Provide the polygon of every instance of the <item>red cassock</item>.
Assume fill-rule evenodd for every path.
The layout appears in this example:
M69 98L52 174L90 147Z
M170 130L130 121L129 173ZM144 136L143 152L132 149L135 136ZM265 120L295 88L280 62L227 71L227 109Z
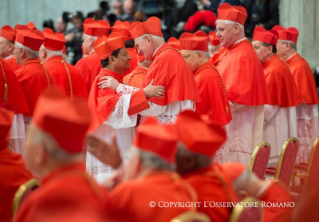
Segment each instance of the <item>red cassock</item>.
M213 122L221 126L228 124L231 120L231 114L228 100L226 90L223 83L220 75L213 65L208 62L198 68L193 72L195 79L200 95L202 101L197 103L196 104L196 112L200 114L208 115Z
M266 81L262 67L258 58L249 41L248 40L244 40L229 47L225 54L221 59L219 64L217 67L222 76L227 90L227 94L229 101L245 105L252 106L263 105L268 103L268 97L269 99L267 88Z
M1 57L0 59L0 63L2 64L5 74L0 68L0 105L4 102L8 102L12 105L13 105L15 112L15 114L18 114L27 113L29 110L25 97L17 77L14 72L8 64ZM5 96L4 77L5 75L6 82L8 87L7 90L7 96Z
M102 67L101 65L101 61L99 55L94 51L87 56L81 59L76 63L75 67L80 70L82 76L86 84L87 90L89 94L92 86L92 84L95 78L99 73Z
M153 57L153 62L148 71L145 79L144 86L147 86L151 82L152 78L154 81L153 85L159 85L165 87L165 93L163 98L154 97L149 99L151 102L161 106L165 106L172 102L176 101L193 100L196 102L200 102L201 101L197 86L194 79L193 74L189 66L184 59L177 49L173 48L169 44L165 43L158 49Z
M45 64L44 64L47 70L53 75L56 80L57 85L58 85L70 98L72 93L72 99L74 96L88 98L88 93L86 85L81 75L79 70L73 66L69 64L64 62L61 56L57 56L51 58L47 60Z
M288 66L285 62L276 55L274 55L266 61L263 65L265 75L268 88L269 96L269 103L267 104L274 105L278 105L281 107L289 107L299 105L300 101L299 96L295 82Z
M0 175L1 179L0 188L1 192L0 193L0 222L11 222L11 210L14 196L19 187L30 179L32 178L32 174L25 168L25 164L22 156L19 154L12 153L8 147L6 148L0 148Z
M131 72L131 73L127 75L123 78L123 82L131 86L138 88L143 88L146 75L148 70L145 68L138 66Z
M213 207L213 203L209 205L211 201L218 202L236 202L237 198L230 180L223 175L223 170L218 163L213 163L211 166L196 170L188 174L181 176L196 190L198 197L198 202L201 202L200 206L197 211L207 214L210 217L211 221L218 222L227 222L232 209L231 207Z
M155 171L145 177L124 182L115 187L110 194L110 205L108 209L110 219L107 221L122 222L126 221L143 222L164 222L169 221L173 218L186 211L191 210L191 207L159 207L164 206L164 202L186 202L197 201L192 199L192 195L193 189L187 186L185 181L178 179L168 172L164 171ZM153 207L150 207L150 202L153 202L157 205Z
M102 68L100 73L95 79L93 83L91 93L90 91L89 97L88 104L91 109L92 113L92 121L90 126L89 131L95 131L108 117L114 109L117 103L121 96L117 94L115 90L107 88L103 90L98 88L97 84L100 78L104 76L110 76L117 80L119 83L123 83L122 80L122 76L112 71ZM150 107L145 96L143 89L141 89L131 94L130 105L128 115L133 115L142 111Z
M99 187L97 183L86 172L84 163L75 163L58 169L50 173L47 177L42 180L40 188L27 197L19 209L16 217L14 221L21 222L39 222L46 221L50 222L57 221L104 221L106 217L106 203L108 195L105 189Z
M317 91L312 71L309 65L305 59L301 57L297 52L295 55L290 58L286 61L290 68L291 72L292 73L299 93L300 98L300 102L307 104L316 104L319 102L318 99Z
M11 67L13 70L14 71L18 70L20 67L21 66L17 64L15 56L13 56L5 60Z
M132 72L137 66L138 61L137 60L137 53L135 49L133 48L127 48L127 51L131 58L130 63L130 69L128 71L124 72L123 76L125 76Z
M38 58L29 60L22 64L21 68L15 72L17 76L25 96L27 104L28 104L29 112L24 113L24 116L32 116L38 98L42 91L48 87L56 84L56 81L52 74L45 69L44 66L40 65L41 61Z
M292 203L293 201L291 197L287 191L279 185L277 183L276 185L274 181L271 181L271 183L268 187L262 194L257 197L259 199L266 204L269 203L274 204L279 203L277 204L284 203ZM264 208L264 222L274 222L272 221L289 222L293 211L293 207L268 207L268 206Z

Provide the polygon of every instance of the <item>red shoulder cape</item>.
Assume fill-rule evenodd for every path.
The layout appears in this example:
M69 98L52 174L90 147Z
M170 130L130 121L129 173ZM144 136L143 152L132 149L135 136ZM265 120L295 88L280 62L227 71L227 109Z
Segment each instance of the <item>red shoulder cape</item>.
M195 79L202 101L197 103L196 104L196 112L200 114L208 115L213 122L219 125L225 125L229 123L232 119L228 100L226 90L223 85L222 80L220 75L211 64L207 62L194 71Z
M88 94L86 85L81 75L79 70L73 66L69 64L64 62L61 56L57 56L51 58L46 61L45 66L50 73L55 77L57 84L70 98L71 94L71 87L72 85L72 92L73 96L82 97L87 99L88 98ZM68 75L67 69L68 69L70 76ZM71 85L70 82L69 77L70 77L71 81Z
M300 102L308 104L318 104L318 97L315 82L312 71L309 65L305 59L301 57L298 53L297 53L286 61L289 66L295 81L300 98Z
M217 68L221 74L227 89L227 94L230 101L241 104L250 106L263 105L268 103L269 97L265 78L262 66L256 54L251 45L247 40L229 47Z
M143 88L144 84L144 81L148 70L147 69L143 67L137 66L131 73L127 75L123 78L123 82L126 83L131 86L138 88Z
M102 67L101 65L101 61L97 53L95 51L93 52L87 56L81 59L76 63L75 67L79 69L84 80L88 91L89 93L93 82L95 78L99 73Z
M0 61L3 67L5 73L4 74L0 66L0 73L1 71L0 78L0 105L4 102L8 102L12 105L13 105L15 112L15 114L18 114L27 113L29 110L23 91L17 78L17 77L12 69L9 64L5 63L7 62L1 58L0 57ZM5 101L5 92L4 81L4 77L5 75L7 86L8 86L7 99L9 101Z
M268 88L269 96L269 105L278 105L281 107L289 107L299 105L300 101L299 96L295 82L288 66L285 62L276 55L274 55L266 61L263 65L265 75Z
M147 86L151 82L152 78L154 81L153 85L160 85L165 87L165 94L163 98L150 98L149 101L156 104L161 106L165 106L172 102L176 101L193 100L196 102L200 102L201 101L197 87L194 79L193 74L189 66L179 52L168 44L166 42L157 50L153 58L154 60L152 64L149 69L145 79L144 86Z

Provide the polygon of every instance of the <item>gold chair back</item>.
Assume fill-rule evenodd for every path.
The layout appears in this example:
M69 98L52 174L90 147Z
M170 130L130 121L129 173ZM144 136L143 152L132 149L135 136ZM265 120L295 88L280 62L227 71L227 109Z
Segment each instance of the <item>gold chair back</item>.
M244 222L242 221L249 222L261 222L263 221L264 209L262 205L261 201L253 197L247 197L242 201L238 202L238 203L234 208L230 216L229 222ZM251 204L255 205L251 207Z
M176 217L169 221L172 222L209 222L211 221L209 217L205 214L198 212L192 211L188 211Z

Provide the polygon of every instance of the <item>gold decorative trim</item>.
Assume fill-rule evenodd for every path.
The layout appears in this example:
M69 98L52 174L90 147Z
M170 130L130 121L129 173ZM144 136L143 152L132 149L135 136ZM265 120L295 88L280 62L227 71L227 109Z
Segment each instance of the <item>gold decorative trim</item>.
M191 222L195 221L200 222L209 222L211 221L209 217L206 214L198 212L191 211L187 211L183 213L169 221L172 222Z
M255 203L258 207L256 208L260 209L261 213L261 221L263 220L264 210L264 209L261 204L262 204L261 201L253 197L248 197L241 201L240 200L240 204L236 204L236 205L233 210L230 216L229 222L237 222L240 217L240 216L247 207L245 207L245 203Z
M4 101L6 101L7 103L8 99L8 87L6 79L6 75L2 64L0 60L0 64L2 71L4 82Z

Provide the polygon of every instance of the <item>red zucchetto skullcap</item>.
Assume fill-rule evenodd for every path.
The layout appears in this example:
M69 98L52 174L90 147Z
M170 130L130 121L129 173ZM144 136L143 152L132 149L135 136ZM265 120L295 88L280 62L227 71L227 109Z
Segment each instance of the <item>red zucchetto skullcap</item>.
M129 31L131 23L127 21L122 22L119 20L118 20L114 23L113 27L111 27L112 32L117 32L122 34L124 38L124 41L128 41L132 39L132 38Z
M15 40L15 30L11 27L12 26L6 25L2 27L0 33L1 31L0 36L8 40L9 41L14 42Z
M91 121L91 114L86 100L82 98L75 98L72 100L68 97L57 87L52 87L44 91L39 98L34 112L33 121L37 127L54 137L56 141L61 148L69 153L77 153L83 151L83 144L85 136Z
M121 48L126 46L125 45L124 38L122 34L117 32L113 32L107 37L105 36L102 38L97 39L94 44L94 48L96 52L99 56L101 60L103 60L107 58L111 55L113 51Z
M0 107L0 148L5 148L8 146L10 138L10 132L14 116L15 115L13 106L11 104L7 103L3 103Z
M137 56L137 60L138 62L142 62L146 59L145 58L143 54L138 54Z
M297 44L297 41L299 33L297 29L295 27L285 28L281 27L283 26L278 25L274 26L273 29L271 29L277 31L279 35L279 39L282 40L291 41Z
M208 36L209 38L210 45L214 46L218 46L220 45L220 41L218 37L217 38L216 33L215 31L211 31Z
M182 50L195 50L208 51L208 37L206 33L202 31L198 31L194 34L186 32L181 35L180 38L181 46Z
M62 32L58 32L55 34L51 29L47 28L43 31L44 38L44 42L43 44L45 48L51 50L55 51L62 50L66 42L64 35L63 36Z
M40 47L43 43L44 41L44 37L42 32L38 30L34 29L30 29L28 26L24 25L16 25L15 27L16 33L16 37L15 41L33 50L38 51Z
M181 45L180 40L179 40L174 37L170 37L167 42L169 45L178 50L181 50Z
M148 117L144 122L137 127L136 134L134 141L134 146L142 150L148 151L156 154L164 160L170 163L175 162L175 158L177 147L178 138L177 134L176 129L173 125L165 125L161 124L153 117Z
M267 43L272 45L276 45L278 40L278 36L279 36L277 31L276 30L272 30L268 31L263 27L261 26L259 26L254 29L253 40L254 41L259 41Z
M217 8L218 19L232 21L240 23L242 25L244 25L247 18L247 12L245 8L241 6L231 6L231 5L227 3L223 3Z
M143 22L134 22L131 24L129 32L134 40L139 37L145 34L149 34L157 36L163 37L163 33L161 31L161 21L159 18L155 17L151 17L142 23Z
M221 165L224 173L231 181L232 182L234 182L246 169L246 167L242 164L234 162L228 162Z
M206 120L202 119L197 113L188 110L180 113L177 117L176 124L177 129L179 134L179 138L181 142L185 145L187 149L196 153L204 154L209 157L213 157L215 153L226 140L226 134L225 130L221 127L217 125L210 123L208 119Z
M107 21L103 20L95 21L95 20L91 18L87 18L83 23L84 33L88 35L93 36L101 37L105 35L106 36L109 34L110 30L110 25Z

